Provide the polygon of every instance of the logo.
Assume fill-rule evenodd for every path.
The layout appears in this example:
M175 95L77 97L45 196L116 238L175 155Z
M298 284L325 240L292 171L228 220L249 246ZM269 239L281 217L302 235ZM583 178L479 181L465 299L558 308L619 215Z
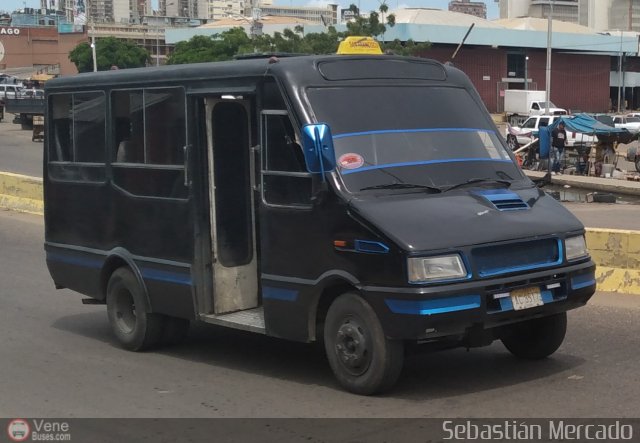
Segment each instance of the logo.
M344 169L356 169L362 167L364 164L364 158L360 155L356 153L349 153L341 155L338 161L339 166Z
M21 442L26 441L29 437L31 431L29 424L27 420L21 419L15 419L8 423L7 432L9 437L11 441L17 442Z
M5 27L1 27L0 30L0 35L20 35L20 29L18 28Z

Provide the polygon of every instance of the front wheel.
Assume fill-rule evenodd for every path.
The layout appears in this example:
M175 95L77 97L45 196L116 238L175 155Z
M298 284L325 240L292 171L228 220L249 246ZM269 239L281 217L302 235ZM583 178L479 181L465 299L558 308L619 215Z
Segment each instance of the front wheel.
M147 312L144 291L132 271L126 268L120 268L113 273L108 283L107 292L107 311L110 324L115 335L124 348L134 351L142 351L150 348L159 343L163 334L163 316Z
M350 392L363 395L378 393L390 388L395 384L401 372L404 358L404 342L397 340L391 340L386 337L379 320L371 306L356 293L345 293L336 299L329 308L325 322L324 331L325 350L331 367L339 383Z
M507 332L501 339L506 348L515 356L522 359L532 360L543 359L554 353L558 349L562 343L566 334L567 322L567 313L562 313L535 319L512 325Z
M513 135L508 135L507 140L507 144L512 151L514 151L519 148L519 144L516 137Z

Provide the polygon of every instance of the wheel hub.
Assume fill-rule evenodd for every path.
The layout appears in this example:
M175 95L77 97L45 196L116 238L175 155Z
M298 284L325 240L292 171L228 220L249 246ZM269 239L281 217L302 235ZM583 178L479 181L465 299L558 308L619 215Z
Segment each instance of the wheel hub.
M135 306L133 298L129 291L124 290L119 292L116 299L116 323L121 330L126 333L132 333L135 328L137 319L135 312Z
M367 337L366 330L355 319L346 319L337 331L335 349L338 358L341 363L348 371L354 375L359 375L365 372L369 365L370 359L369 341Z

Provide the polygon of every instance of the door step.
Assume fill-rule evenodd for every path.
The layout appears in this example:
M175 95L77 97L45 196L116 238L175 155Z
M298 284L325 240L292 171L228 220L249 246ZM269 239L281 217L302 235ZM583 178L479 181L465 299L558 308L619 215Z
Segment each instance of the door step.
M200 318L204 322L237 329L264 334L266 334L263 306L251 309L225 314L209 314L201 315Z

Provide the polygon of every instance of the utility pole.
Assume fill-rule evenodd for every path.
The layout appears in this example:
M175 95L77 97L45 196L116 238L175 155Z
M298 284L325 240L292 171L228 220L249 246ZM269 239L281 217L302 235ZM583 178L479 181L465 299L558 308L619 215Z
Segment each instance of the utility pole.
M620 47L619 51L618 70L619 77L618 82L618 86L617 109L618 114L621 112L622 90L623 79L622 74L622 62L623 54L622 50L623 38L623 32L621 29L620 34Z
M552 26L553 4L553 0L550 0L550 11L548 15L548 24L547 47L546 72L546 77L545 100L546 100L545 107L545 114L549 114L550 93L551 77L551 57L552 53L551 49L552 37Z

